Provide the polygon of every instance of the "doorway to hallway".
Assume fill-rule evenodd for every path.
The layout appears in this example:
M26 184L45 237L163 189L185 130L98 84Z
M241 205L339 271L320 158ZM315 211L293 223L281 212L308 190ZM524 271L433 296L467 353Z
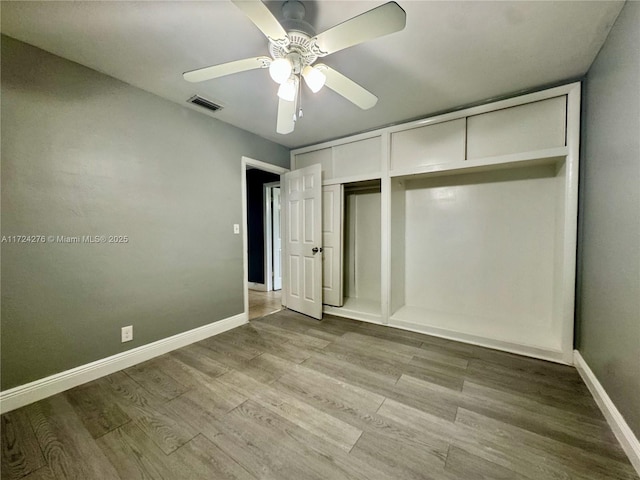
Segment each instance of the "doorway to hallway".
M278 310L282 308L282 297L279 291L282 287L282 264L280 208L280 175L289 170L243 156L242 165L243 236L244 254L245 311L249 318L256 318Z

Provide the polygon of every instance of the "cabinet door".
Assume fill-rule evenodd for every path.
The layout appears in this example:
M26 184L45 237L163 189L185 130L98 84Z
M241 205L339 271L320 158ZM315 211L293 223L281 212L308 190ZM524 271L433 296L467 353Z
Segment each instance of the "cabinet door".
M333 147L333 166L334 178L349 177L372 173L379 173L381 170L381 137L375 137Z
M546 149L565 146L566 118L566 95L545 100L468 117L467 122L467 159L473 159Z
M330 147L322 149L295 155L295 169L301 169L316 164L320 164L321 166L323 180L334 178L333 170L332 151Z
M465 153L465 118L416 128L391 134L391 171L418 169L424 166L463 161Z

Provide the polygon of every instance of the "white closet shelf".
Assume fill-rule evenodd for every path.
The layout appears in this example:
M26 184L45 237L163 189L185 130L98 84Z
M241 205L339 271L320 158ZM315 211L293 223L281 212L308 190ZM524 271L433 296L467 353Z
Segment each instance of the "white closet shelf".
M390 177L400 177L409 176L417 178L443 176L515 168L560 164L564 161L569 152L568 147L558 147L556 148L546 149L520 153L470 160L432 165L427 165L418 168L402 169L398 169L390 171Z
M324 312L331 315L349 318L378 324L382 324L381 305L379 300L375 300L360 298L345 297L344 302L342 307L335 307L324 305Z
M346 177L324 179L322 183L323 186L329 185L344 184L354 183L372 180L379 180L383 177L380 172L372 173L357 175Z

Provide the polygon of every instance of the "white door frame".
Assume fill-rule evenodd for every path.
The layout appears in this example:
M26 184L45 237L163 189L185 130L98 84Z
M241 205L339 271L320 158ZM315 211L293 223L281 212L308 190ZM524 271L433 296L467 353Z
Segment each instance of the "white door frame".
M280 181L265 183L263 186L263 195L264 209L263 213L264 231L264 262L265 282L266 290L270 291L274 290L273 279L273 249L272 214L273 192L273 188L280 188Z
M248 288L248 254L247 215L247 192L246 175L247 167L251 167L281 175L291 170L247 157L242 156L241 161L241 184L242 218L243 256L243 281L244 313L248 316L249 311Z

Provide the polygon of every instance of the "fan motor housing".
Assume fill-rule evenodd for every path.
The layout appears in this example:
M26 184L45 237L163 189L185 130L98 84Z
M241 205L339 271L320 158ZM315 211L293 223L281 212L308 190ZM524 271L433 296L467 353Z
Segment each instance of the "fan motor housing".
M299 65L299 69L301 69L305 66L313 64L317 60L318 56L311 51L310 46L311 37L305 33L293 30L286 33L291 41L287 47L283 47L270 42L269 45L269 50L271 55L274 60L280 58L289 58L292 62L294 68ZM299 57L299 62L291 59L292 53Z
M317 60L318 56L311 51L311 40L315 35L315 31L311 25L304 20L306 10L304 6L300 1L294 0L289 0L284 3L282 7L282 14L284 18L280 23L287 32L290 42L286 47L272 42L269 43L269 51L274 60L280 58L290 58L294 67L294 73L298 73L305 66L310 65ZM293 59L292 54L296 54Z

